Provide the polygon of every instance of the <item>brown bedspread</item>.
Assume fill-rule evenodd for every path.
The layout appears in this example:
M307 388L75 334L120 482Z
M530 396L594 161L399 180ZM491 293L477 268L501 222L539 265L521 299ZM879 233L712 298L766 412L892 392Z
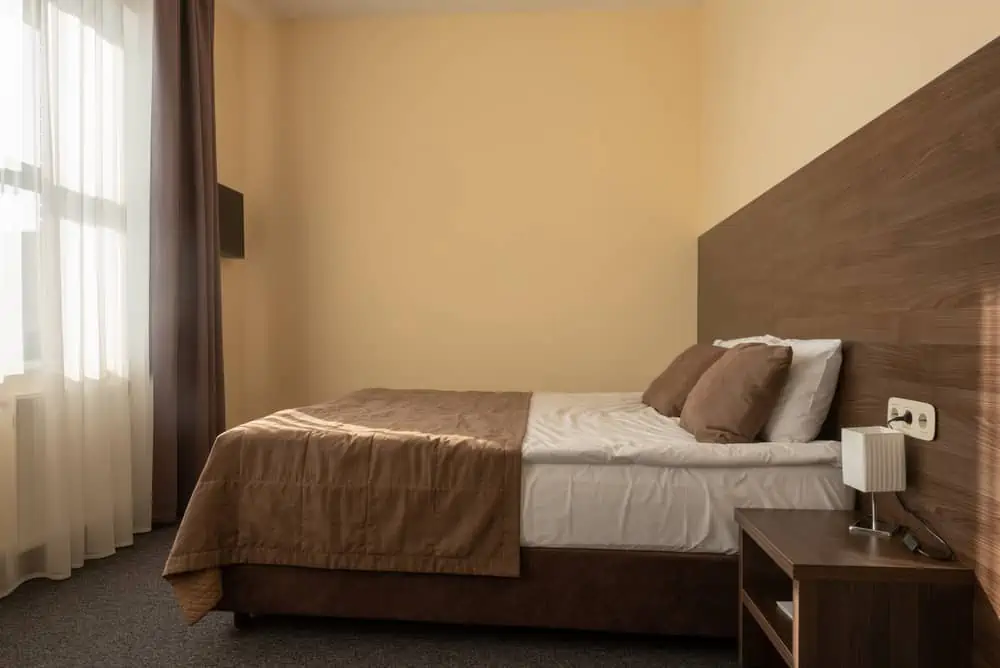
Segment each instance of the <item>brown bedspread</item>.
M229 430L218 437L185 513L164 571L187 619L193 624L211 610L222 596L220 567L231 564L269 564L319 568L510 576L519 575L521 451L530 401L529 393L414 391L374 389L353 393L331 403L282 411Z

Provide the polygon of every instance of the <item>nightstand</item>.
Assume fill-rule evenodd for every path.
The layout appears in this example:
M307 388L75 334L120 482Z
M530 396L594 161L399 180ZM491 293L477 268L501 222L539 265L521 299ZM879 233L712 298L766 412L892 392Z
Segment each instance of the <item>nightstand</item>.
M740 529L740 660L742 668L969 668L971 659L974 572L956 562L938 562L911 554L896 536L890 540L848 533L848 527L858 516L851 512L830 511L737 509L736 519ZM794 601L793 619L789 619L777 606L778 601Z

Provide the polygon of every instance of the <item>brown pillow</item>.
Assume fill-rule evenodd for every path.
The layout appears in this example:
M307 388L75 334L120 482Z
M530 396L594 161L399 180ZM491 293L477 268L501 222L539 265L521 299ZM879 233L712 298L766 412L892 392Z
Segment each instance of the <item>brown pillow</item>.
M752 343L735 347L726 351L702 376L690 393L681 413L680 426L694 435L699 442L746 443L754 441L767 422L776 404L787 378L792 357L791 347Z
M670 417L679 417L688 395L701 377L728 350L709 344L695 344L678 355L671 363L650 385L642 396L642 401L664 415Z

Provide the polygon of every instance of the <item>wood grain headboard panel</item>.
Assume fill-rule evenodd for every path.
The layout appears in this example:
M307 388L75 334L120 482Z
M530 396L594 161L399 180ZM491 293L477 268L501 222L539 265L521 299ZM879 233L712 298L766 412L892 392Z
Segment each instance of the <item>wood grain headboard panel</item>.
M845 342L845 361L829 427L881 424L889 396L897 396L931 402L938 410L938 438L931 443L908 439L909 489L903 497L938 530L976 571L981 588L976 604L976 666L1000 666L1000 287L1000 40L992 42L704 234L699 241L699 340L769 333L789 337L842 338Z

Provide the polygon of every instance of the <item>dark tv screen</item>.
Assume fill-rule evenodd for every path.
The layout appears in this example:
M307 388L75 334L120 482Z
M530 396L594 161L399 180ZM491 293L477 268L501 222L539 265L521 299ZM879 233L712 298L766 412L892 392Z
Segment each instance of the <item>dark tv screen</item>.
M245 258L244 237L244 213L243 194L219 183L218 188L220 246L220 253L222 257L231 258Z

